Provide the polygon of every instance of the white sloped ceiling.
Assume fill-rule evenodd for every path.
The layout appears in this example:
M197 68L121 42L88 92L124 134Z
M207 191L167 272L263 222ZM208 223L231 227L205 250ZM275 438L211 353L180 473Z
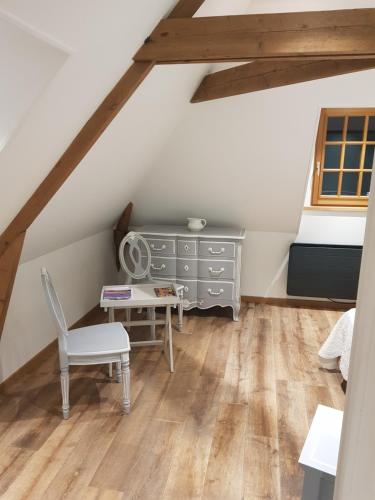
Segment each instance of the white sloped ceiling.
M207 65L157 66L28 231L22 260L26 261L61 247L111 226L128 201L135 200L135 218L138 222L155 221L182 221L188 215L207 216L211 223L240 225L253 230L295 233L298 227L320 106L350 106L371 105L374 75L372 71L194 105L189 100L201 78L208 70ZM46 43L62 47L68 54L67 60L31 109L2 152L0 158L0 193L1 207L0 232L5 227L48 172L98 105L131 63L132 56L159 19L167 14L176 0L140 0L136 2L89 0L0 0L0 11ZM288 2L207 0L197 15L218 15L248 12L338 8L337 2ZM340 8L369 6L369 2L347 1L340 2Z
M0 195L1 203L0 231L4 228L48 172L85 122L131 63L132 56L155 25L175 4L176 0L166 0L129 2L114 0L109 3L98 0L70 0L63 2L47 0L0 0L0 12L22 24L37 36L64 48L70 53L67 61L45 91L2 152L0 157L1 165L13 166L1 169ZM176 125L190 106L189 100L200 79L207 71L207 65L187 65L155 68L76 170L47 206L28 232L22 258L24 262L97 232L111 225L128 202ZM207 0L198 14L205 15L241 13L248 0L237 0L228 5L227 1Z
M297 234L300 222L321 107L370 107L375 105L375 70L363 72L293 85L191 105L184 119L175 130L159 156L154 162L151 183L147 174L139 186L135 199L135 219L136 223L165 221L173 223L184 221L186 217L206 217L211 224L224 224L244 226L247 230ZM304 0L253 0L250 12L257 13L374 7L374 0Z

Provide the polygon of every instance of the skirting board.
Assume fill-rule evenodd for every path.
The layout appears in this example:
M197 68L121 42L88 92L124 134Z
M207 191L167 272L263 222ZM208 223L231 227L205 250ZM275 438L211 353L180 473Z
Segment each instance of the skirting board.
M55 339L26 363L17 370L1 383L0 384L0 391L6 391L8 387L14 384L17 380L19 378L31 372L45 360L49 358L53 353L57 352L58 347L57 344L57 339ZM81 318L70 327L70 329L79 328L90 324L99 323L100 319L96 320L100 315L101 310L99 304L97 304Z
M262 304L275 305L283 307L296 307L316 309L339 310L346 311L356 306L354 302L336 302L325 300L320 300L292 298L275 298L269 297L247 296L242 296L241 298L243 302L253 303L258 304Z

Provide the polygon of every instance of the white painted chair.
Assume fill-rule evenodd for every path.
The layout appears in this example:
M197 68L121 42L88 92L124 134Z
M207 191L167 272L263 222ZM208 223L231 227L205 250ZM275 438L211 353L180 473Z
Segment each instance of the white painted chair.
M137 232L132 231L127 234L121 242L119 249L119 259L121 267L128 279L127 284L132 283L133 279L141 283L151 283L163 288L173 284L161 280L159 281L152 278L151 273L152 262L151 261L151 252L150 247L146 239ZM183 324L183 286L176 284L176 290L181 300L178 306L178 330L182 332ZM155 321L155 308L148 308L147 311L148 318ZM151 325L151 338L155 340L155 325ZM127 321L130 321L130 309L126 309Z
M64 419L69 418L69 365L87 365L117 363L121 366L121 376L123 387L122 409L124 414L130 412L130 385L129 356L130 346L128 334L121 323L112 323L89 326L68 331L66 322L61 305L47 270L42 267L41 274L42 285L45 292L49 307L57 324L62 397L62 411Z

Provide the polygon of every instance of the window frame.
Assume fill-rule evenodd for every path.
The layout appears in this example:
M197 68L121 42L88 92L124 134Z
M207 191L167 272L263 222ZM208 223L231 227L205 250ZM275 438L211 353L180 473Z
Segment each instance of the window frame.
M328 207L368 207L368 196L361 196L363 172L372 172L373 170L363 168L364 164L366 149L367 144L375 146L375 141L367 141L367 137L369 118L375 115L375 108L323 108L321 111L315 149L314 163L312 177L311 206ZM331 195L321 195L324 171L335 172L339 172L338 191L341 191L343 173L356 172L359 176L357 190L357 195L353 196ZM365 116L364 132L361 141L346 141L346 135L348 120L352 116ZM343 137L341 141L326 141L328 117L344 117ZM326 143L333 145L341 145L340 160L339 169L331 169L324 170L324 156ZM352 145L362 145L359 169L344 169L345 148L347 144Z

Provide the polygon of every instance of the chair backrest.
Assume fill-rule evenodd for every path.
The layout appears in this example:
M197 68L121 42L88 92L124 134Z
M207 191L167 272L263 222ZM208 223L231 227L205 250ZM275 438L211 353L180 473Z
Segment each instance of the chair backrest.
M146 278L151 278L150 272L151 262L151 252L147 240L139 234L135 232L130 232L122 239L119 249L119 258L122 269L127 275L136 280L140 280Z
M56 322L58 328L59 338L59 348L66 351L66 338L68 335L68 331L66 322L62 307L55 290L52 281L46 268L41 268L41 279L43 288L45 292L46 297L49 308Z

